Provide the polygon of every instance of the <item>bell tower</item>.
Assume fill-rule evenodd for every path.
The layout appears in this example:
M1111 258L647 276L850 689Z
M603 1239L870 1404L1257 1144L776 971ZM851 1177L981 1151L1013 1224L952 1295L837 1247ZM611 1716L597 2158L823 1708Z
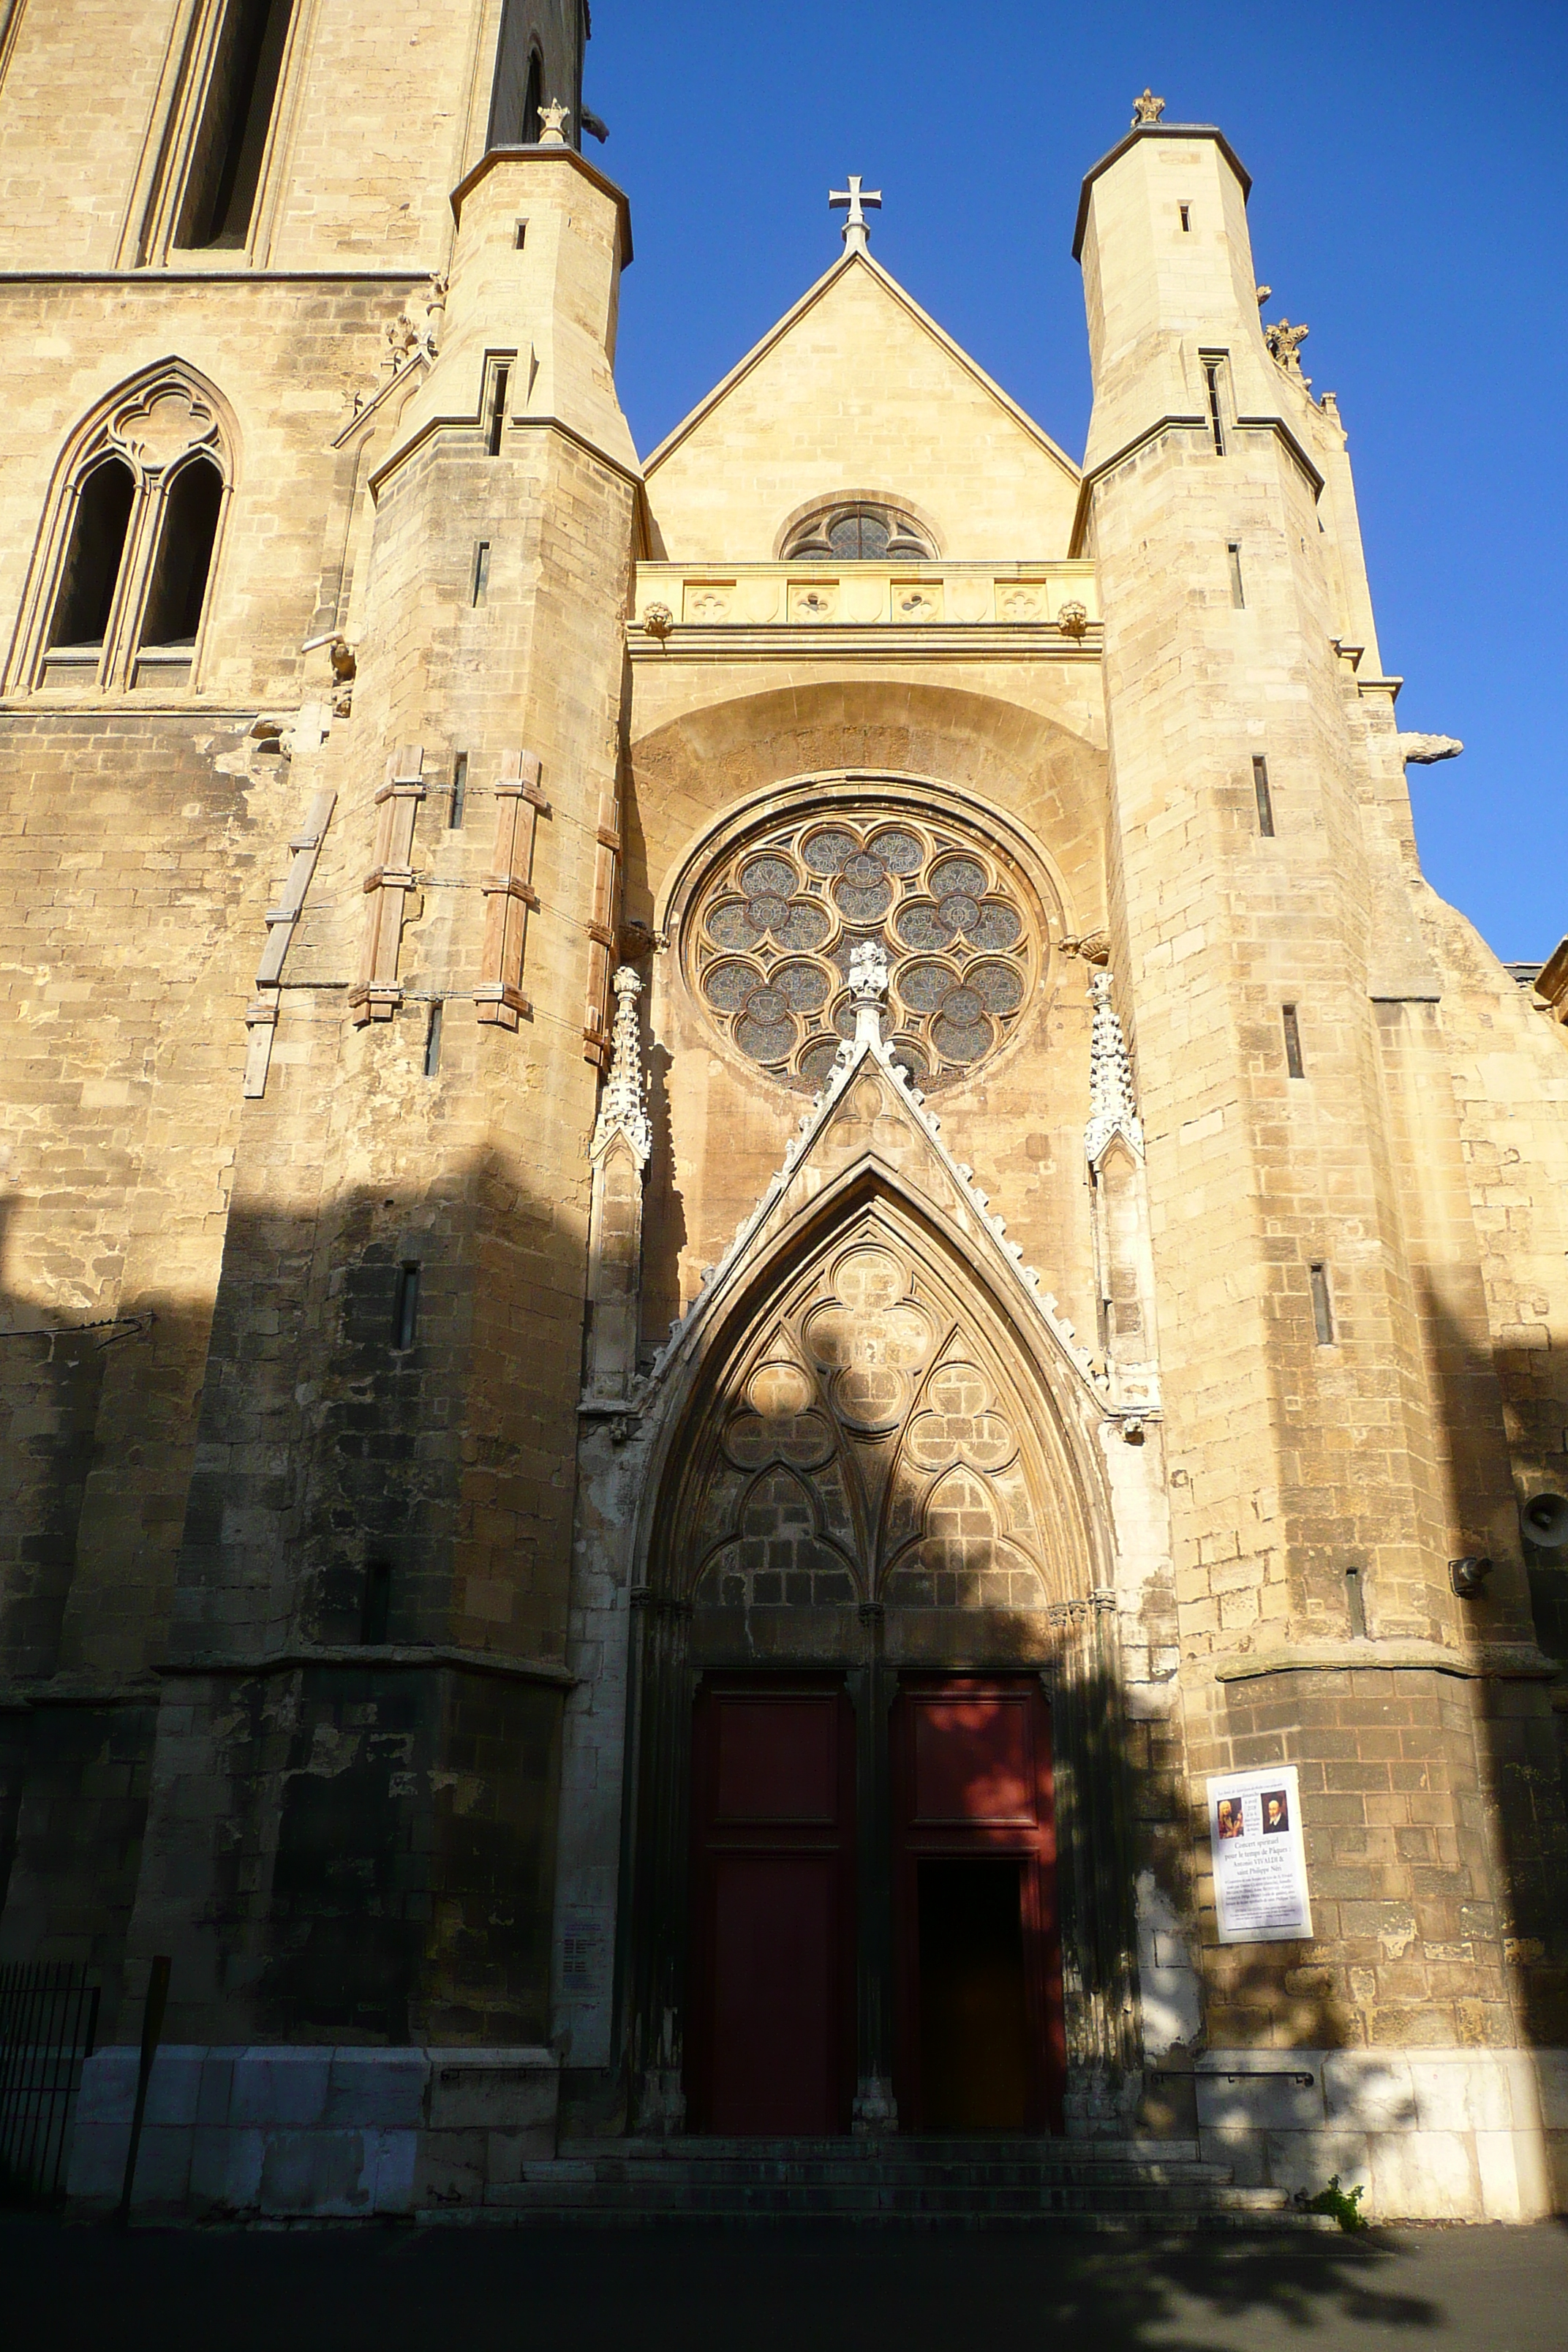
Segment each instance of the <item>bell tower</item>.
M1096 561L1105 625L1112 954L1139 1072L1157 1297L1189 1762L1194 1777L1280 1756L1301 1766L1304 1807L1337 1827L1321 1848L1311 1988L1292 1973L1289 1946L1206 1953L1210 2047L1269 2040L1288 2008L1302 2042L1336 2041L1335 2015L1360 2012L1369 2040L1469 2039L1474 2003L1502 2000L1501 1950L1466 1940L1502 1901L1495 1848L1468 1825L1466 1794L1488 1770L1482 1721L1442 1706L1442 1684L1418 1665L1471 1655L1477 1639L1529 1643L1530 1621L1496 1377L1478 1377L1458 1414L1443 1385L1443 1350L1477 1308L1470 1269L1478 1255L1441 1029L1441 981L1417 923L1418 879L1393 706L1401 682L1380 672L1342 430L1332 394L1315 401L1300 366L1300 329L1263 328L1247 217L1248 174L1219 130L1162 121L1163 102L1146 92L1130 132L1086 179L1074 247L1083 268L1095 389L1078 541ZM1380 1675L1350 1672L1359 1660L1405 1668L1402 1688L1435 1726L1423 1780L1453 1862L1444 1876L1416 1869L1396 1755L1381 1733ZM1362 1942L1356 1895L1397 1900L1412 1931L1397 1950ZM1483 1610L1455 1597L1448 1560L1484 1550L1499 1562ZM1427 1945L1475 1954L1465 1972L1428 1968ZM1333 1759L1351 1752L1373 1759L1346 1777Z

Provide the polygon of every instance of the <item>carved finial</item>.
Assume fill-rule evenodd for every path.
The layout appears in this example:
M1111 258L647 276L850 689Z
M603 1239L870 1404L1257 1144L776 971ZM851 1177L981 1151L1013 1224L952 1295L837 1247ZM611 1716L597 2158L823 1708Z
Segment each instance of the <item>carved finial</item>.
M571 110L554 100L540 108L540 129L538 143L542 145L565 145L564 126L571 117Z
M1265 284L1257 284L1255 288L1255 299L1259 310L1273 293L1271 286Z
M1300 346L1311 331L1306 325L1294 325L1283 319L1276 323L1264 325L1263 331L1271 354L1285 372L1309 386L1310 380L1303 377L1299 356Z
M856 1009L856 1045L863 1042L879 1043L881 1035L881 1007L888 994L889 965L886 950L879 940L862 940L852 948L849 964L849 992Z
M637 1008L642 983L635 971L624 964L615 972L613 985L616 1000L613 1028L612 1056L590 1150L592 1157L597 1158L617 1134L625 1135L639 1169L646 1168L651 1152L651 1131L647 1114Z
M1094 1008L1090 1053L1091 1114L1085 1131L1085 1150L1090 1163L1097 1163L1113 1137L1120 1132L1141 1159L1143 1151L1143 1134L1137 1110L1132 1071L1121 1024L1111 1000L1112 977L1107 969L1091 969L1089 975Z
M424 342L427 352L433 359L438 347L440 331L444 321L448 286L447 275L432 271L426 300L426 326Z
M1154 95L1147 85L1143 93L1133 100L1132 127L1138 127L1157 123L1163 113L1165 103L1164 98Z
M862 940L852 948L849 964L849 985L851 994L857 1003L879 1003L886 996L889 979L889 964L886 950L879 940Z
M880 209L883 202L881 192L864 191L860 175L849 175L847 190L829 192L829 208L847 211L847 219L841 234L847 250L865 251L868 249L868 226L865 217L865 208Z

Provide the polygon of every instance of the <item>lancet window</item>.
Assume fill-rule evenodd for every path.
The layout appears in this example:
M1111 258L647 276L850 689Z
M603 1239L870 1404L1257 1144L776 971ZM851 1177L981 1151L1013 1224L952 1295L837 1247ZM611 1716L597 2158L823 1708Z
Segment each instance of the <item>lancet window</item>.
M220 424L216 399L182 368L165 367L115 394L79 431L62 463L24 608L10 682L14 689L182 691L194 684L232 475L230 439Z

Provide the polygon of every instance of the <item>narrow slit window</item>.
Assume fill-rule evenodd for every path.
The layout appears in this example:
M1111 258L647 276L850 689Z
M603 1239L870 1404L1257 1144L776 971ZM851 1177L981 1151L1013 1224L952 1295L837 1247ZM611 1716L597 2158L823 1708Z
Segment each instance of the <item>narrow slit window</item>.
M1259 834L1266 837L1275 837L1275 826L1270 788L1266 758L1255 755L1252 761Z
M518 220L515 226L514 246L516 250L521 252L526 248L527 220Z
M167 497L141 641L142 647L195 649L205 597L223 494L223 479L216 467L199 457L183 467L173 482Z
M1243 610L1245 603L1240 544L1237 542L1227 543L1227 551L1231 600L1233 607Z
M490 541L481 541L477 544L472 576L471 597L472 605L477 608L485 604L488 589L490 551Z
M385 1560L368 1562L365 1570L362 1620L362 1642L367 1645L384 1645L388 1640L391 1591L391 1566Z
M1282 1019L1288 1075L1292 1078L1303 1078L1305 1074L1302 1055L1297 1008L1293 1003L1282 1006Z
M424 1074L426 1078L433 1078L438 1075L440 1065L444 1004L437 999L429 1008L424 1059Z
M400 1265L395 1300L393 1332L393 1346L397 1351L405 1352L415 1348L417 1334L420 1280L420 1267L418 1262L407 1262Z
M455 758L448 815L448 829L462 829L466 812L466 798L468 766L468 756L466 751L458 753Z
M1179 206L1179 210L1181 228L1184 233L1191 233L1191 210L1189 203L1182 203Z
M1345 1570L1345 1581L1347 1610L1351 1633L1355 1638L1364 1639L1367 1633L1363 1579L1360 1568L1352 1566Z
M48 639L49 647L101 648L114 602L134 494L134 479L129 467L117 458L110 458L94 467L81 485Z
M1204 368L1212 436L1215 454L1221 457L1226 455L1220 401L1219 383L1220 366L1216 360L1204 362Z
M491 382L489 412L487 435L487 452L493 457L500 453L505 428L506 406L510 371L510 365L503 363L496 366Z
M1335 1336L1326 1264L1314 1262L1310 1267L1310 1282L1317 1345L1327 1346L1334 1344Z
M296 0L229 0L214 49L212 66L175 245L190 249L242 247L248 236Z

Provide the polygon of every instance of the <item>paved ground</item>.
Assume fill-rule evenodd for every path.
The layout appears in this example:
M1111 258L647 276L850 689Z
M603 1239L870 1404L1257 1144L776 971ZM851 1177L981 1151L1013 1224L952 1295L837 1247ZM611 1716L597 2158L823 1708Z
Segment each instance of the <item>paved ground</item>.
M0 2339L9 2352L151 2345L173 2352L1001 2352L1000 2337L1019 2352L1231 2352L1405 2347L1408 2352L1563 2352L1568 2344L1568 2226L1391 2231L1363 2239L1276 2234L1113 2239L1064 2230L1000 2234L718 2231L693 2225L644 2233L373 2228L282 2232L137 2230L124 2238L103 2227L0 2219Z

